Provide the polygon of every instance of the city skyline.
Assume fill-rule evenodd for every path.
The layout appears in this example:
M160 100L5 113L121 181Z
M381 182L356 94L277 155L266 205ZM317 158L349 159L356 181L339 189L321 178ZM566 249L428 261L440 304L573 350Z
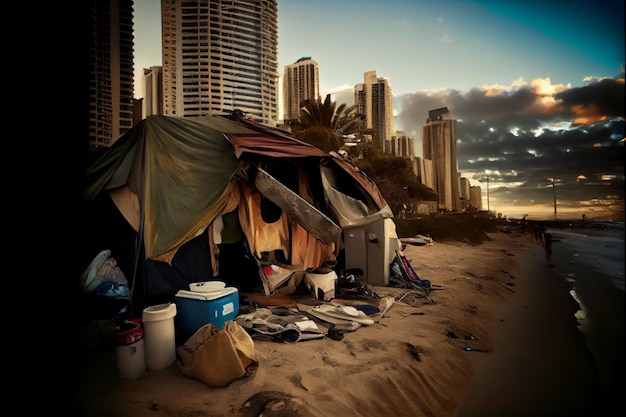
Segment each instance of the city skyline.
M572 201L604 200L613 195L601 180L602 174L623 176L624 100L624 38L623 1L596 1L591 9L583 2L433 2L395 0L383 3L370 1L279 1L279 71L306 55L320 63L320 93L351 88L362 80L364 71L375 70L379 77L388 78L395 97L395 128L415 139L415 156L422 156L421 130L430 110L448 106L452 118L458 120L458 172L483 189L483 201L486 209L486 178L489 177L491 208L515 217L539 203L549 215L552 211L552 187L547 178L559 178L557 194ZM145 67L160 65L160 1L135 0L135 74ZM581 174L587 178L586 182L576 181ZM585 121L596 121L596 125L586 125Z

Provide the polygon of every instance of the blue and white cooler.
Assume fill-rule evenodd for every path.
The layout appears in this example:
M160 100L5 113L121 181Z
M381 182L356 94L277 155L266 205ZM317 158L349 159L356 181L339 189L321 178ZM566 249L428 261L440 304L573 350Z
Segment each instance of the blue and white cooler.
M209 282L207 283L192 283L189 290L179 290L175 296L175 302L177 310L177 314L175 318L176 335L177 345L182 345L199 329L206 324L210 323L222 329L226 321L235 319L238 313L239 307L239 300L238 289L234 287L221 287L212 284L216 282Z

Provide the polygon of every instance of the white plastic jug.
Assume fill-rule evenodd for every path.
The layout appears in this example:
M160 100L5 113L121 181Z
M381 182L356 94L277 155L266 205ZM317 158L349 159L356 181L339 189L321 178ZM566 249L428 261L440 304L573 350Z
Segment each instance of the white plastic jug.
M145 351L146 367L150 370L160 370L168 367L176 361L176 346L175 337L174 318L176 314L176 305L173 303L167 303L148 307L143 310L143 315L145 347Z

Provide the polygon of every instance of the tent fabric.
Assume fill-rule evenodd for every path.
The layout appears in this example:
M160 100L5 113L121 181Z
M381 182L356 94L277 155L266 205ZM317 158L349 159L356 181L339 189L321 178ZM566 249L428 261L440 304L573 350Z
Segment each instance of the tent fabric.
M138 219L143 219L143 229L146 257L170 262L177 249L184 243L199 235L223 209L235 207L239 199L234 194L238 188L229 183L239 163L237 158L250 157L262 162L261 156L279 161L292 158L315 157L319 164L325 163L324 170L346 174L354 179L353 183L364 191L359 194L373 201L368 202L371 214L383 210L386 202L373 182L352 165L313 146L287 135L280 130L218 116L183 118L164 116L150 116L121 137L110 147L96 149L88 160L85 177L87 182L85 196L89 200L102 190L115 190L121 187L128 187L129 192L135 195L139 205L138 209L129 204L123 206L115 199L121 211L135 228ZM392 213L384 212L383 216L392 217ZM362 217L362 207L357 216ZM220 210L213 210L217 204Z
M327 244L338 242L341 236L341 228L331 219L319 210L312 204L297 193L286 187L281 187L281 183L275 178L261 168L258 168L255 183L256 188L271 201L277 206L281 208L288 216L301 224L306 224L310 233L314 235L319 240ZM298 186L299 192L303 193L300 180Z
M86 178L90 179L99 174L96 184L108 191L125 185L139 198L146 255L153 258L179 248L182 244L200 234L212 220L208 215L226 190L237 162L231 144L225 140L222 132L190 119L160 116L151 116L121 137L111 147L98 149L100 156L98 165L87 166ZM98 189L88 189L88 199ZM173 253L164 260L171 261Z
M289 241L289 220L283 212L278 219L270 223L265 222L262 218L260 209L262 196L259 192L244 184L242 185L244 198L241 200L240 219L245 235L249 237L250 246L251 252L261 259L262 252L272 252L279 249L285 253L289 253L288 239Z
M187 273L211 274L217 271L214 251L219 249L213 240L212 222L223 214L237 211L247 243L257 257L271 251L282 251L293 264L315 267L336 256L341 242L326 238L316 229L323 221L337 228L353 225L373 217L394 217L374 182L355 166L334 153L329 153L297 139L284 131L230 115L189 118L162 116L149 116L124 134L109 147L97 148L87 153L84 177L84 197L88 202L101 201L100 195L106 194L137 235L136 251L147 265L145 270L165 278L169 272L176 275L175 283L144 282L145 292L174 291L184 287L183 281L199 281L209 279L206 275L185 277ZM295 196L312 207L309 213L294 212L283 200L274 198L279 194ZM262 191L255 185L255 178L265 175L275 180L269 190ZM182 257L195 256L206 250L198 267L193 267L193 261ZM198 242L181 255L179 250L193 241Z

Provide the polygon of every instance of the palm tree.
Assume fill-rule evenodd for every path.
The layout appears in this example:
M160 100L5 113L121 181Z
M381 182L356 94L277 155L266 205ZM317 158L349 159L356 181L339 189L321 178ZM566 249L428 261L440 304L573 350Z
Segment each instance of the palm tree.
M306 100L300 110L300 127L304 129L315 126L321 126L338 133L345 134L351 134L357 132L360 126L361 119L356 112L356 105L348 106L344 103L336 107L336 102L332 101L329 93L322 104L321 98Z

